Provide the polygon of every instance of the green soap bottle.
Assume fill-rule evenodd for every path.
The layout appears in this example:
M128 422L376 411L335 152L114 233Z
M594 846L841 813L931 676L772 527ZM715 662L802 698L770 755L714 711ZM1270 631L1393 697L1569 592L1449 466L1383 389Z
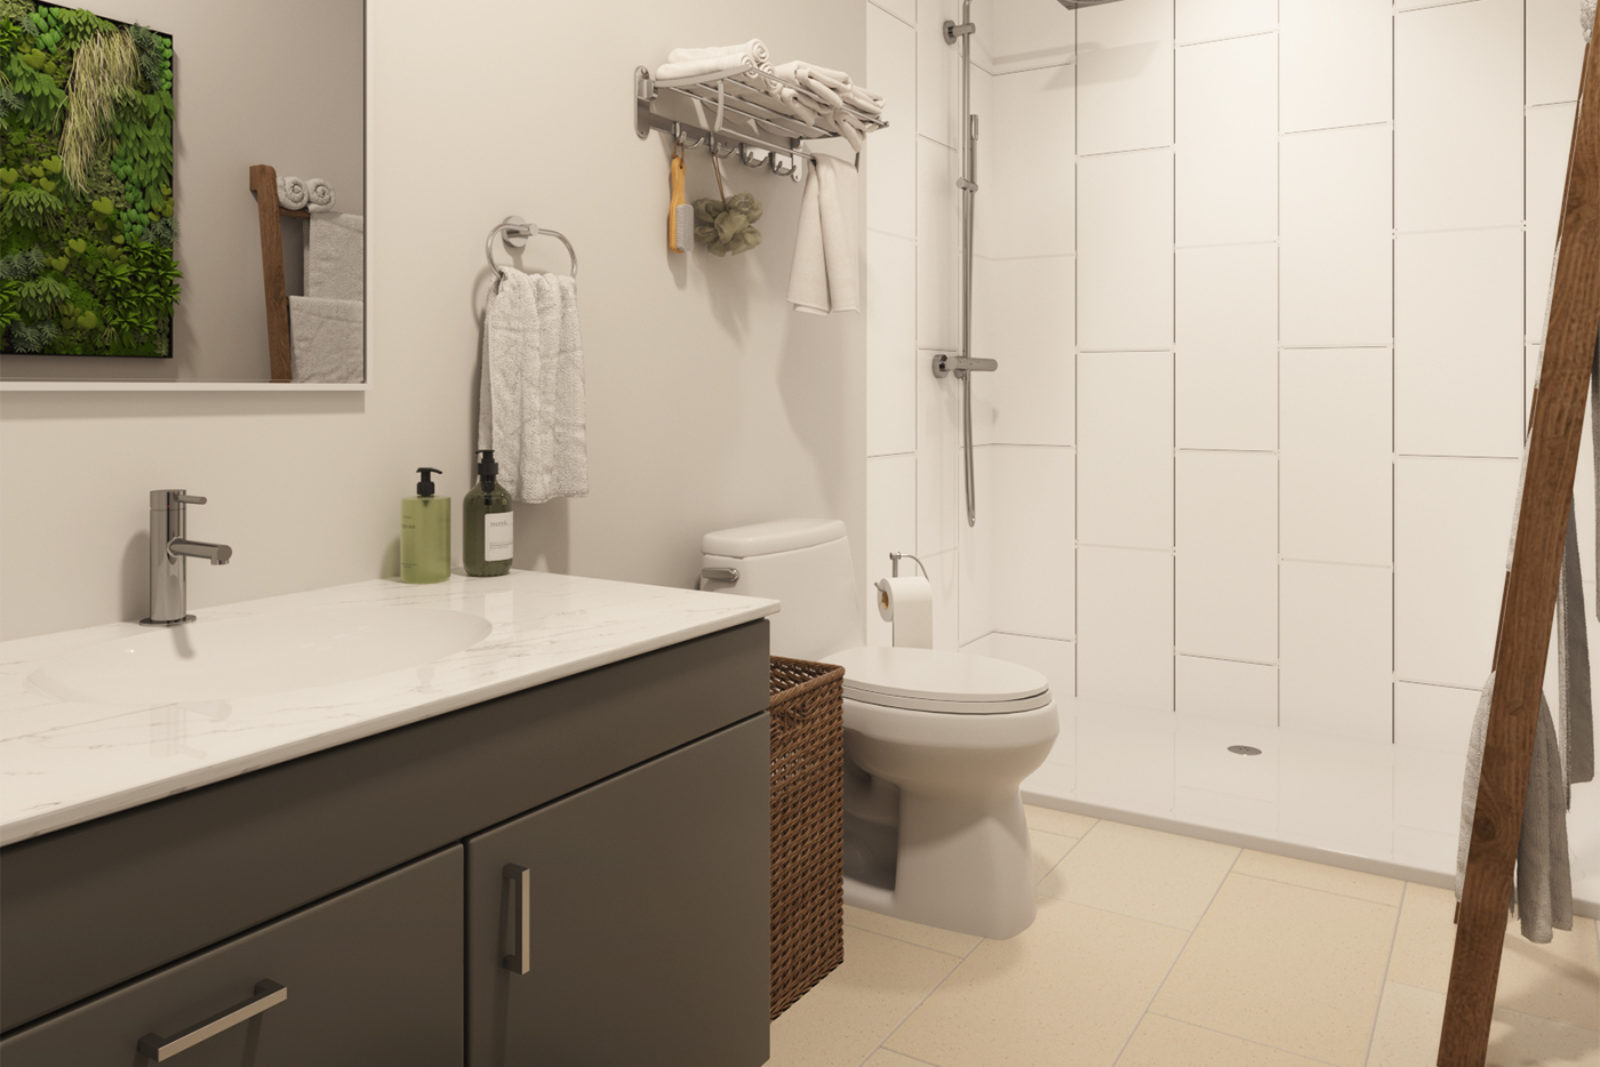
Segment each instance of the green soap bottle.
M417 496L402 500L401 577L403 581L417 584L442 582L450 577L451 534L449 497L436 497L431 475L443 472L433 467L418 468Z
M512 567L513 545L513 518L511 497L505 488L496 481L498 466L492 449L479 450L478 474L479 481L466 496L464 504L464 567L469 576L497 576L507 574Z

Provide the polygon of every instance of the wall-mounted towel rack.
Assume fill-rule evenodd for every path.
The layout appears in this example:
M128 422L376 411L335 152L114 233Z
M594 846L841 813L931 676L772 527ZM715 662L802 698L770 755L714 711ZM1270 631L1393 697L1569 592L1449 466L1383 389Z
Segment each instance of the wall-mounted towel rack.
M528 222L519 216L513 215L491 229L486 240L486 256L491 269L495 272L497 289L505 271L512 268L496 263L494 256L494 244L496 236L500 237L508 249L524 247L533 235L552 237L559 240L568 252L571 264L570 273L574 279L578 274L578 257L570 240L559 231L542 228Z
M827 139L841 139L839 133L805 122L777 109L776 101L757 84L739 76L705 79L657 80L646 66L635 70L636 135L644 140L652 129L664 131L693 147L704 144L723 158L738 152L742 161L755 167L753 152L767 152L766 162L776 173L789 174L798 182L803 174L799 165L784 170L779 156L810 160L814 155L806 142ZM880 118L856 116L866 134L889 125ZM803 88L795 82L769 72L761 77L797 90Z

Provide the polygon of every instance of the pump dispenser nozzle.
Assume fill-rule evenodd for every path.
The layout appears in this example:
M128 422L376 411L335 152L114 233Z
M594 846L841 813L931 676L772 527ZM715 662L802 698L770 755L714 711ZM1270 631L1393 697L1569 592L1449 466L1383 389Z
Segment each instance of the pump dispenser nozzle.
M477 472L486 491L492 490L495 484L499 467L494 457L494 449L483 449L478 451L479 459L477 467Z
M431 474L443 474L441 470L429 467L421 467L416 469L421 477L416 487L418 496L423 497L433 497L435 493L435 487L431 479Z

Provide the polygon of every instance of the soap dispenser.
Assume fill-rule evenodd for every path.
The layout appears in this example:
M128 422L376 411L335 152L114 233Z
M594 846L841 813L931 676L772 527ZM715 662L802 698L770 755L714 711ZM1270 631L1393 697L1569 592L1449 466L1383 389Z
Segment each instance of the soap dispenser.
M420 476L416 496L402 500L401 579L409 583L434 583L444 581L450 577L451 534L449 497L436 497L431 475L441 473L437 468L424 467L417 469Z
M513 518L511 497L507 490L497 482L498 466L492 449L479 450L477 470L479 481L465 497L463 522L464 568L469 576L497 576L507 574L512 566L513 544Z

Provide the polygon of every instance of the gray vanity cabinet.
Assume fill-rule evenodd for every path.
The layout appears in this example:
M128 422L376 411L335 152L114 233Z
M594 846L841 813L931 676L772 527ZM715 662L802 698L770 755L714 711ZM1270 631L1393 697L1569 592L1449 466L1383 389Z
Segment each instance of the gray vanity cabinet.
M766 1060L768 984L767 845L767 725L763 716L720 732L467 841L467 910L468 1064L472 1067L520 1067L649 1064L655 1067L758 1064Z
M186 1067L305 1067L309 1065L381 1064L385 1067L445 1067L462 1062L461 953L462 847L447 849L92 1000L0 1042L0 1061L9 1067L118 1067L171 1060ZM224 1014L209 1034L184 1034Z
M763 620L721 631L41 836L0 849L0 1061L7 1067L123 1067L150 1062L135 1050L147 1033L171 1037L234 1008L237 1022L176 1056L181 1067L581 1067L596 1065L755 1067L768 1058L768 628Z

